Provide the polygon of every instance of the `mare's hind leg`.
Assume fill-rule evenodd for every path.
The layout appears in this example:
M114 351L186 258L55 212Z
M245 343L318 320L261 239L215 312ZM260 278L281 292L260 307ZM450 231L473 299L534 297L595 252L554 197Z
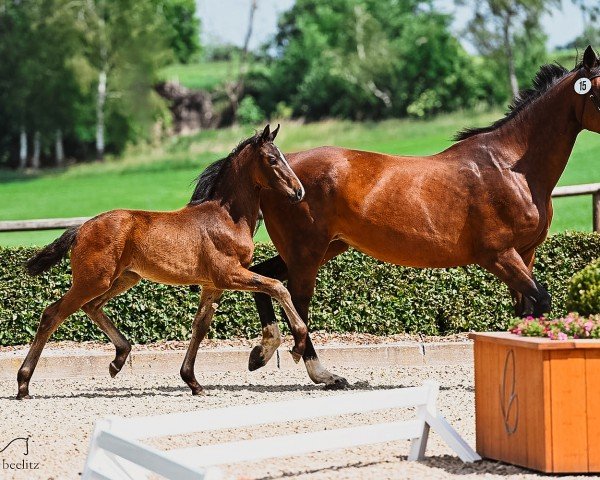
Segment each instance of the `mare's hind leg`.
M513 248L499 254L488 263L481 265L485 268L498 277L512 289L520 293L524 297L523 301L525 305L529 305L525 302L530 302L532 308L524 308L522 315L531 315L538 317L549 312L551 308L551 298L549 294L533 276L523 259Z
M213 316L217 308L217 304L222 294L222 290L209 289L203 286L201 295L200 304L192 325L192 333L190 341L180 372L181 377L188 385L191 389L193 395L200 395L203 391L201 385L197 382L194 371L194 367L197 353L200 344L208 331Z
M83 305L109 288L109 282L100 282L92 288L81 289L74 284L63 297L46 308L43 313L36 333L27 355L17 374L18 388L17 399L22 399L29 398L29 382L38 362L43 349L49 338L52 334L65 319L80 308Z
M112 298L130 289L140 281L141 277L133 272L124 272L121 276L116 279L108 291L82 306L82 309L87 315L107 336L114 345L116 350L115 359L109 364L109 372L113 379L122 368L131 350L131 345L128 340L124 337L111 320L103 311L103 306Z
M519 292L511 288L510 291L512 297L516 316L524 318L533 314L534 306L533 302L528 298L524 296ZM530 250L520 255L528 269L529 272L532 276L535 253L535 249L530 249Z

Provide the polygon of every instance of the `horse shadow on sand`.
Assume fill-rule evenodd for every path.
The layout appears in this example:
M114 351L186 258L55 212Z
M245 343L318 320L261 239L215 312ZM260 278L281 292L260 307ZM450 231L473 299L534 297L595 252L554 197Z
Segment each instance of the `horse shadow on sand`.
M368 381L358 381L342 389L330 389L322 385L306 384L268 385L260 384L235 384L231 385L207 384L203 385L205 392L202 396L216 396L222 393L235 392L273 393L302 392L315 392L326 391L333 392L374 391L411 387L420 385L402 384L371 385ZM72 393L44 394L41 385L39 394L33 394L31 398L38 399L101 398L133 398L156 397L175 397L190 395L189 388L185 385L177 386L133 387L99 386L87 391L76 391ZM472 392L473 388L469 386L450 387L440 386L441 391L459 389ZM0 400L15 399L13 393L0 396Z

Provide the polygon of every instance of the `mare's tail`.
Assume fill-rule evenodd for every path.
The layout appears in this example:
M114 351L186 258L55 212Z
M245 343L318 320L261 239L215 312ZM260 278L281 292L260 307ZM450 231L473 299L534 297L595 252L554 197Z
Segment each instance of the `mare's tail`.
M66 256L75 240L79 226L69 228L58 238L53 242L42 249L26 262L25 266L28 273L33 276L39 275L48 270L53 266L57 264Z

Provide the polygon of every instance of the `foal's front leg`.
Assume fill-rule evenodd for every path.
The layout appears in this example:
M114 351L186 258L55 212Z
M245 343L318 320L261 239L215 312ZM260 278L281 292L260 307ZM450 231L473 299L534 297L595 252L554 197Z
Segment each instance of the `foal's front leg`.
M210 289L203 286L199 307L192 325L192 333L190 341L180 372L181 377L188 385L191 389L193 395L197 395L202 394L203 390L201 385L197 381L195 377L194 368L197 352L200 344L208 331L213 316L217 308L219 300L222 294L222 290Z
M280 281L254 273L240 266L235 272L224 278L219 282L218 287L224 289L260 292L269 295L280 303L288 317L295 344L292 349L291 353L296 363L301 359L306 347L307 337L307 326L298 314L292 302L290 293Z

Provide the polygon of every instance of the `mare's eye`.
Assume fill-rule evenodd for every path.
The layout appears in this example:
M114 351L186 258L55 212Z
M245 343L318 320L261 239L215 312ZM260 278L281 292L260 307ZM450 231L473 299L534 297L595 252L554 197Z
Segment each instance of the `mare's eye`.
M269 164L273 166L277 164L277 158L274 156L269 156L268 158Z

